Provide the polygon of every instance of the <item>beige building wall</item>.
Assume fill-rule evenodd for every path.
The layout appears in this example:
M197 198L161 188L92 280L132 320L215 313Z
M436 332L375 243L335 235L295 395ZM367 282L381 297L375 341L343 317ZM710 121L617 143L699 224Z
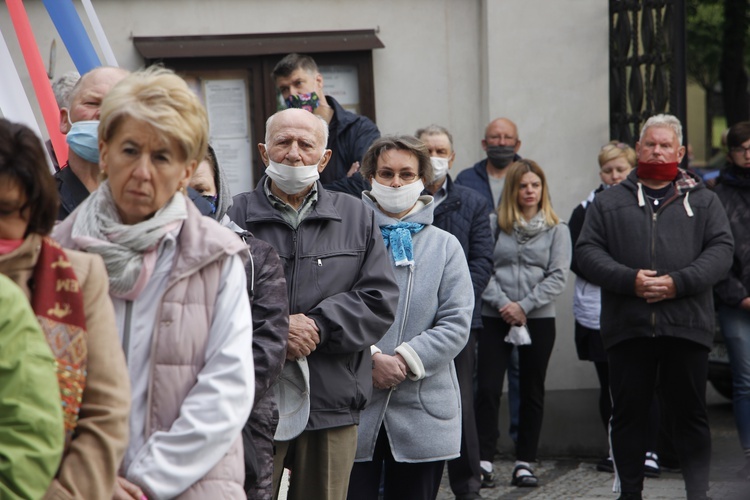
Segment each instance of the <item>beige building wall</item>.
M688 83L687 90L687 113L689 140L696 165L702 165L710 156L711 148L711 144L706 141L707 114L706 103L706 93L701 86L694 83Z
M453 175L484 157L480 144L485 126L491 118L506 116L517 122L522 142L521 155L538 161L548 174L555 208L564 220L598 183L596 155L608 138L608 2L597 0L268 0L241 1L237 0L97 0L94 5L120 65L135 70L144 63L132 44L132 36L159 36L376 29L386 48L373 51L377 122L382 133L413 133L418 127L437 122L453 131L457 156ZM577 361L573 342L572 279L567 291L558 301L557 339L548 377L548 389L573 389L598 387L591 363ZM39 47L46 61L52 39L58 40L56 76L75 68L40 0L25 1ZM34 96L4 3L0 7L0 26L25 82L29 96ZM80 4L76 2L82 18L86 19Z

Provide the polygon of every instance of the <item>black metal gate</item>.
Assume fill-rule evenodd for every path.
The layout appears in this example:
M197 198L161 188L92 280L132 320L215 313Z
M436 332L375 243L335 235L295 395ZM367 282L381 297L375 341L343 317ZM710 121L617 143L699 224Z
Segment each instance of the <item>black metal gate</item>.
M638 139L640 127L647 118L656 113L670 113L679 118L683 125L684 139L687 144L686 107L686 75L685 0L610 0L610 137L633 145Z

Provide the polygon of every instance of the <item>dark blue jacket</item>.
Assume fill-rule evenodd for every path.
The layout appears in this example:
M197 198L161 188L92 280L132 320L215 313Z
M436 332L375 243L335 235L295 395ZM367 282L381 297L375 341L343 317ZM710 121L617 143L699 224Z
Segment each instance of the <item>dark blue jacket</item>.
M329 137L326 149L332 149L332 157L320 177L321 182L325 185L346 177L347 173L354 162L361 162L364 154L373 142L380 137L380 133L376 125L367 117L347 111L332 97L326 96L328 103L334 110L334 114L329 126ZM355 195L359 198L361 195L361 191Z
M497 204L493 199L486 168L487 166L487 158L486 158L474 164L471 168L463 170L456 178L455 184L470 188L480 193L488 202L490 207L491 212ZM522 158L516 154L513 161L517 161Z
M74 211L77 206L87 198L89 194L88 190L73 172L70 167L66 164L62 169L55 173L54 177L56 181L60 203L58 213L57 220L64 220L68 215Z
M472 329L481 328L481 295L488 283L493 270L493 255L494 241L488 215L493 210L486 201L469 188L457 185L447 175L446 179L447 197L434 210L434 216L433 225L454 235L459 241L464 251L468 263L475 295L475 306L472 318Z

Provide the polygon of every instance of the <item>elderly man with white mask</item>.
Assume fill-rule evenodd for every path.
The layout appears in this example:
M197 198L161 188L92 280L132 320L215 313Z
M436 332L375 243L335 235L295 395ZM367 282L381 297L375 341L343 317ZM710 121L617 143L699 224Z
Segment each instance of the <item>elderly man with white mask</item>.
M318 179L333 153L326 149L328 126L318 116L300 109L286 109L275 114L267 120L265 144L257 145L267 169L254 191L237 195L228 214L234 222L274 247L283 262L288 287L290 312L287 361L281 381L297 380L310 385L299 390L302 412L286 414L282 400L274 461L274 493L278 493L280 476L284 466L292 470L288 499L318 498L341 499L346 497L350 471L355 457L358 418L372 392L372 365L370 349L387 331L394 319L399 292L373 212L354 197L325 191ZM280 394L286 399L291 385L282 382Z

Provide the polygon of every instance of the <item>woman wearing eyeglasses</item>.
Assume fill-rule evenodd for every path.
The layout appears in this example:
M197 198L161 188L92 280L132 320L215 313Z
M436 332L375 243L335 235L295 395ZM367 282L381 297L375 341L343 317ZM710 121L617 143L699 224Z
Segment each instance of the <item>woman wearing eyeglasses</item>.
M432 196L421 196L424 186L432 180L433 170L427 146L412 136L383 137L373 144L363 158L361 173L372 185L372 189L363 193L363 202L373 209L391 259L400 292L396 319L385 335L373 348L373 393L359 423L356 459L350 479L349 499L377 500L382 473L385 500L400 498L427 500L436 499L445 461L459 456L461 431L460 414L460 396L453 360L467 342L474 302L472 283L463 250L456 238L432 225L434 204Z
M492 462L498 437L498 412L505 373L514 345L518 345L520 378L520 406L518 439L516 443L516 460L510 484L522 487L534 487L539 484L531 464L536 458L543 414L545 377L555 338L555 299L565 289L571 256L570 233L552 209L547 182L543 171L536 162L524 159L509 165L498 211L498 235L494 250L494 272L483 295L483 328L479 334L477 409L477 423L480 445L480 460Z
M750 251L750 169L750 121L736 123L729 131L727 138L729 166L721 173L715 190L727 212L735 242L733 264L726 279L715 286L715 290L719 298L719 317L722 331L730 360L733 382L733 402L735 418L741 445L745 454L746 464L737 474L745 480L750 480L750 334Z

